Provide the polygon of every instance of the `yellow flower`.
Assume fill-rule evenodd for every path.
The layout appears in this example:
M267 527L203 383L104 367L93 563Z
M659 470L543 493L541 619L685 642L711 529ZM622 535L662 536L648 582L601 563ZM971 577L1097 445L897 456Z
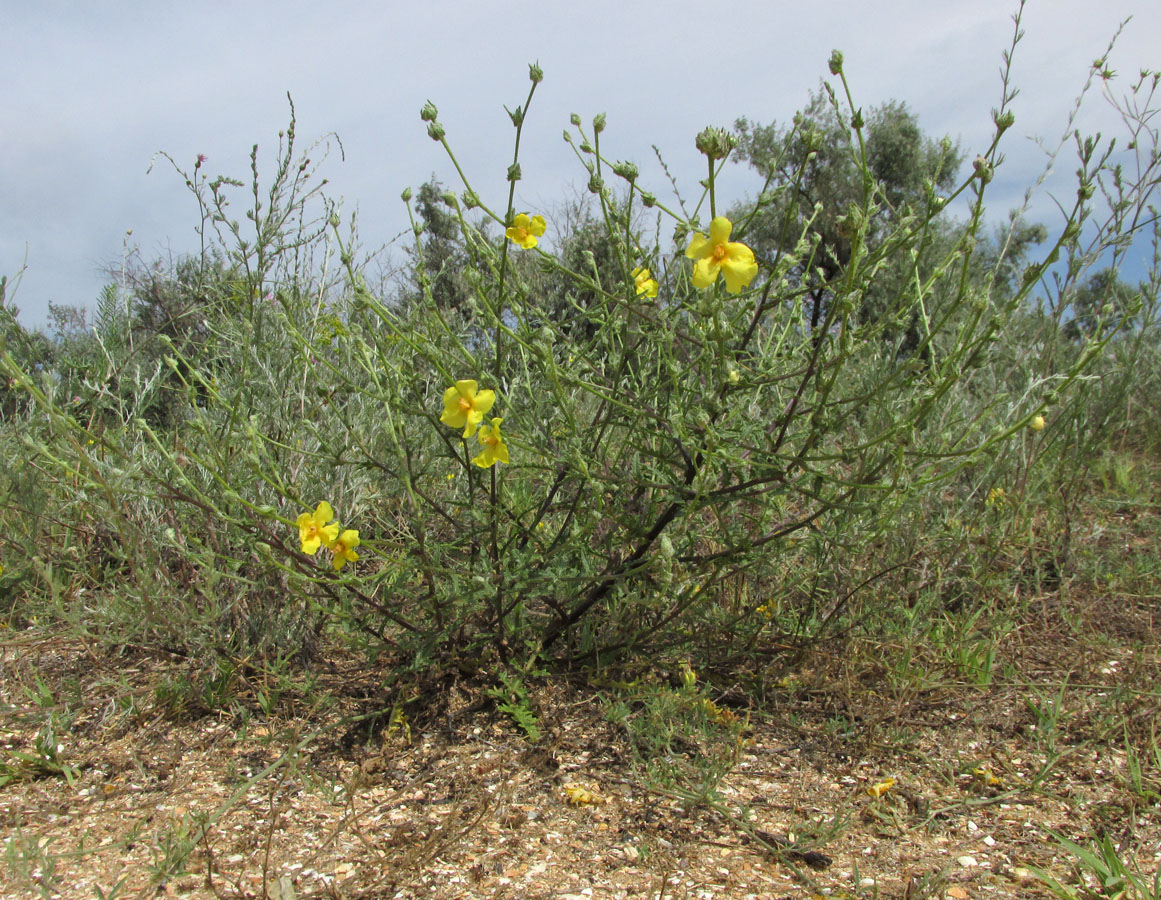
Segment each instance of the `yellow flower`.
M486 413L490 410L495 401L495 394L492 390L478 391L477 381L472 380L460 380L444 392L444 410L440 421L453 428L463 427L463 438L467 439L473 434Z
M332 564L336 570L341 570L347 562L354 562L358 560L358 554L354 552L356 547L360 544L359 534L357 530L346 530L330 545L333 555Z
M334 519L334 513L329 503L325 501L319 503L314 513L303 512L298 518L297 522L303 553L313 555L322 546L331 547L338 536L340 527L338 523L326 524Z
M995 506L1003 508L1007 501L1006 491L1001 487L992 487L989 491L984 504L989 507Z
M527 214L522 213L515 216L513 224L505 230L505 236L523 249L531 249L537 246L537 238L545 233L546 227L546 222L543 216L537 215L530 218Z
M1030 421L1029 426L1033 431L1040 431L1044 429L1046 423L1044 417L1040 415L1037 415Z
M711 221L709 238L699 232L694 235L686 252L687 257L696 260L693 273L693 285L698 288L710 287L716 280L719 272L724 275L727 289L730 293L738 293L748 285L758 273L758 267L752 250L743 244L727 241L733 226L729 219L719 216Z
M637 295L643 295L650 298L654 298L658 296L659 288L658 282L652 278L649 269L642 267L638 267L631 272L635 282Z
M496 417L491 419L491 425L481 425L477 437L484 448L472 461L475 465L485 468L492 467L497 461L509 463L508 450L500 430L501 417Z
M866 790L869 795L877 799L882 797L895 785L895 781L891 776L881 781L868 786Z

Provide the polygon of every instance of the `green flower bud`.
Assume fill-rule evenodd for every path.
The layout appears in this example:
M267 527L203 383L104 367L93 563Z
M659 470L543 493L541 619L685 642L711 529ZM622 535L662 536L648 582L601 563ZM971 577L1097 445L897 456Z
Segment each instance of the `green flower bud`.
M837 76L842 72L843 62L844 59L843 54L840 50L834 49L831 54L828 63L828 68L831 74Z
M595 116L593 120L593 128L595 133L598 134L604 130L606 125L606 113L600 113Z
M514 182L521 179L521 168L519 163L514 163L508 168L507 175L507 180L510 182Z
M865 124L862 111L860 108L852 114L851 123L851 127L857 130L863 128Z
M441 194L441 200L450 207L455 208L458 204L458 200L454 192L450 191L446 191Z
M533 84L537 84L543 81L544 75L542 68L537 63L529 64L529 77Z
M593 174L590 178L588 184L588 189L591 193L598 194L604 188L603 180L599 175Z
M580 127L582 121L580 115L575 113L571 113L569 119L571 124L575 127Z
M1014 123L1014 113L1009 110L1001 114L994 110L993 113L993 120L998 130L1002 132L1010 128Z
M979 177L982 183L986 184L990 182L994 176L994 168L983 156L977 156L973 162L973 169L976 176Z
M522 108L518 106L513 110L505 110L507 111L514 126L519 127L522 123L524 115Z
M566 130L562 131L563 140L566 142L571 144L573 140L571 134Z
M632 182L636 180L639 174L639 170L634 164L627 162L620 162L613 166L614 173L628 181Z
M594 153L594 149L592 145L586 140L579 145L580 150L585 153L590 154Z
M1078 199L1082 202L1091 199L1094 194L1095 188L1091 182L1082 183L1078 190Z
M479 197L475 192L469 189L470 190L465 190L461 196L463 204L466 208L471 209L475 208L480 205Z
M437 108L428 100L421 109L420 115L422 121L432 122L436 120L437 116Z
M401 195L401 199L404 203L408 203L412 197L412 190L409 186L402 191Z
M656 200L655 196L649 192L642 192L641 197L642 203L646 208L650 208L654 207Z
M717 128L707 126L695 137L695 145L698 150L712 160L724 159L736 145L736 138L724 128Z
M442 125L436 121L430 121L427 130L429 137L436 141L441 141L445 135L445 131Z

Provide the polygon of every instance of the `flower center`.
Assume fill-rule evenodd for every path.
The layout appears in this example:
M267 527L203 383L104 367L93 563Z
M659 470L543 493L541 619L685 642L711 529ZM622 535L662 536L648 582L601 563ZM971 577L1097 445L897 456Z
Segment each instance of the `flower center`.
M458 404L461 411L466 414L470 412L473 408L471 400L462 396L459 399Z
M720 243L713 246L712 257L713 261L719 264L728 258L729 254L726 243Z
M488 435L480 439L482 443L493 448L498 442L498 438L494 433L489 433Z

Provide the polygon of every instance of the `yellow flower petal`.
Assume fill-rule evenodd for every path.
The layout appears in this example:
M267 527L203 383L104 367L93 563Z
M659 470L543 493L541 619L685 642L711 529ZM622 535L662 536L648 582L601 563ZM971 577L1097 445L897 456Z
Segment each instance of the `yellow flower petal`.
M721 270L725 279L727 290L731 293L738 293L750 283L758 273L758 267L751 250L743 244L733 243L726 245L728 249L728 257L721 262Z
M711 244L716 245L727 243L732 229L732 224L730 220L723 216L718 216L713 219L710 226L710 232L709 239Z
M713 248L712 242L704 235L700 233L695 233L685 254L687 258L696 259L703 259L712 254Z
M695 288L705 288L713 285L718 276L720 268L719 264L710 258L706 257L698 260L694 267L692 280Z

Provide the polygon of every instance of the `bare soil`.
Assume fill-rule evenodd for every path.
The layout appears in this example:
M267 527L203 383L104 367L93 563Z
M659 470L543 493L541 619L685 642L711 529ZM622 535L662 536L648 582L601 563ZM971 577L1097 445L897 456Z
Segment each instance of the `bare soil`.
M1157 868L1161 826L1156 794L1134 790L1126 747L1150 747L1159 688L1157 597L1136 601L1052 596L1032 601L1029 616L1002 641L993 682L981 686L951 671L911 682L887 675L894 647L819 649L757 709L740 705L746 693L720 678L708 690L720 707L749 722L734 765L709 803L696 803L677 786L648 780L625 732L606 717L611 688L581 678L549 677L528 684L543 734L534 744L488 698L486 682L454 670L416 681L392 725L388 659L375 668L335 649L315 668L312 688L286 691L268 717L257 708L258 676L234 683L230 712L174 703L172 686L191 662L125 647L115 651L66 637L22 632L0 644L0 750L30 753L50 711L58 717L59 759L76 777L24 769L10 756L11 781L0 789L0 895L5 897L346 898L572 898L1033 897L1049 895L1031 871L1037 866L1072 881L1072 865L1049 831L1086 843L1104 834L1147 872ZM674 749L686 764L709 749L691 743ZM1158 772L1146 767L1144 778L1158 791Z

